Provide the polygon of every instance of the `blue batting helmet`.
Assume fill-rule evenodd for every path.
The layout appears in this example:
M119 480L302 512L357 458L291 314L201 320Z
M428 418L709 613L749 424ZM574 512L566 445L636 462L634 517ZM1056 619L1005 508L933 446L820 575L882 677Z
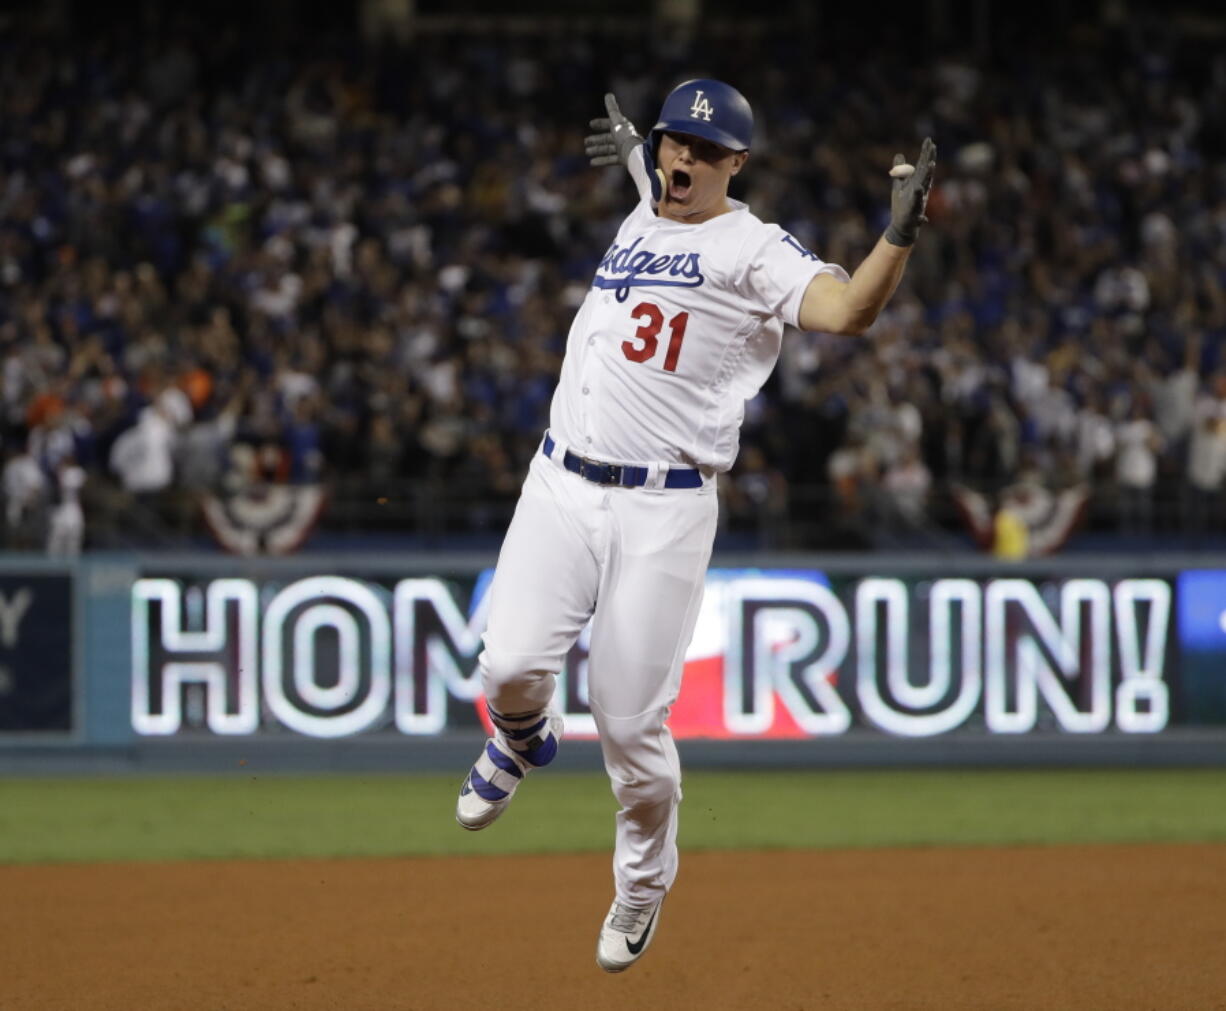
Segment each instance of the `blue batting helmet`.
M749 103L738 90L723 82L711 79L693 79L680 84L668 95L663 104L658 121L651 132L673 131L698 136L735 151L745 151L751 146L753 127L753 114Z

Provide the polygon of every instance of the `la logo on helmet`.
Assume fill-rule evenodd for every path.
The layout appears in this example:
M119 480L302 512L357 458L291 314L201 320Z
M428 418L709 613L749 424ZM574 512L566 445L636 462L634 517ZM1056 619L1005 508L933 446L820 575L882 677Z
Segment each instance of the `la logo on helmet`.
M696 93L694 103L690 108L691 117L696 119L701 115L705 121L709 123L713 109L708 100L704 98L704 91L699 89Z

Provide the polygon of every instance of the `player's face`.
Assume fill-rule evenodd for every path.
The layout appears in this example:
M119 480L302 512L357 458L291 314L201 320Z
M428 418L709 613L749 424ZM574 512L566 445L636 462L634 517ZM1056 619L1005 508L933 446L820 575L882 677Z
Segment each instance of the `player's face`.
M667 184L658 211L661 216L686 223L698 223L728 211L727 192L730 179L739 172L747 157L747 152L736 152L703 138L676 132L667 132L661 137L656 162L664 173Z

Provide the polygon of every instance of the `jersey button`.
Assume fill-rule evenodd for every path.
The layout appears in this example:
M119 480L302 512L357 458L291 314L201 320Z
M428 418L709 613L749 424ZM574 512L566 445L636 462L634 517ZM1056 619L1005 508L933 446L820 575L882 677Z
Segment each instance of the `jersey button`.
M590 393L590 388L586 386L585 385L582 389L582 393L585 395L589 395Z
M588 342L589 346L593 346L595 343L595 339L594 337L590 337Z

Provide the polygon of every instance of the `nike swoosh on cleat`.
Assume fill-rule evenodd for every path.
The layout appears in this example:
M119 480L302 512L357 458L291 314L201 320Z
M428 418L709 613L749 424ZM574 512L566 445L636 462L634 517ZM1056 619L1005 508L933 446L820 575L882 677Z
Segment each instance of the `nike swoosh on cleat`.
M627 938L627 948L631 955L638 955L642 950L644 943L650 932L655 919L659 911L658 906L637 941L632 942Z

